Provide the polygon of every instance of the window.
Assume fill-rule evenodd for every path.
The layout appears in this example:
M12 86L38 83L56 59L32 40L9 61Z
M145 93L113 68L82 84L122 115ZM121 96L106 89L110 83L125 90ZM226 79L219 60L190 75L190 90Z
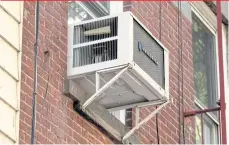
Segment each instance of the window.
M216 45L217 41L216 32L209 20L202 15L200 10L193 8L192 15L192 36L193 58L194 82L195 88L194 86L195 92L195 97L197 109L212 108L217 107L218 96L217 61L217 49ZM204 144L215 144L219 143L218 124L218 112L212 112L203 114L202 120L201 124L201 115L199 115L195 116L196 122L196 143L201 145L203 137ZM206 5L205 10L208 9L210 14L212 12ZM214 14L212 16L216 17ZM203 131L201 130L203 127Z
M217 144L218 142L218 133L217 135L218 131L217 124L214 123L208 116L204 115L203 116L203 130L204 144ZM201 122L201 118L200 116L196 116L196 144L202 144L202 137Z
M87 9L83 4L74 2L70 2L68 8L68 23L70 24L74 22L76 22L88 20L92 19L94 15L93 15L87 11Z
M118 2L102 1L93 1L89 2L69 2L68 9L68 24L73 24L71 23L78 22L88 20L98 17L105 16L114 13L122 12L123 8L122 2ZM110 112L125 125L126 112L125 110L121 110L119 111L118 111Z
M98 2L94 1L96 2L71 2L69 3L68 16L68 23L76 22L80 21L89 20L98 17L104 16L109 14L110 12L110 2L102 1L104 2Z
M196 129L195 127L196 133L196 144L202 144L202 136L204 140L204 144L215 144L219 143L219 141L218 126L208 115L202 114L203 116L202 115L203 120L202 118L202 124L201 121L201 115L199 115L195 116L196 124ZM203 128L203 133L202 131ZM203 127L202 125L203 123Z
M215 42L216 38L214 34L208 29L194 13L192 13L193 30L192 34L193 53L194 77L195 88L196 94L196 98L199 103L206 108L211 108L216 106L217 98L218 98L217 91L217 81L216 52L216 44Z
M108 11L109 9L109 2L107 1L99 1L101 2L97 2L104 6Z

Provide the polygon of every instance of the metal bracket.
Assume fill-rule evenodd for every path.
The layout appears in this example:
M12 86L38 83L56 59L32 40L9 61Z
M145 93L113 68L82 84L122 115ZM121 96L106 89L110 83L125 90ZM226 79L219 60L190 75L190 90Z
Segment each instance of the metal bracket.
M156 114L165 106L170 102L168 101L160 105L157 109L152 112L140 122L135 125L137 126L134 127L128 132L126 134L123 138L122 140L124 141L125 140L133 134L135 130L136 130L142 125L148 121Z
M188 117L197 115L198 114L208 113L209 112L220 111L220 107L214 107L216 108L211 108L199 110L190 111L184 112L184 117Z
M135 117L136 115L135 120L135 125L136 127L139 123L139 111L140 113L139 107L134 108L136 109L136 113Z
M87 100L85 102L82 106L82 110L86 110L84 109L92 102L104 91L108 88L117 80L126 72L129 67L129 65L125 67L117 74L109 81L101 88L100 87L100 79L99 72L97 72L95 73L96 79L96 92Z

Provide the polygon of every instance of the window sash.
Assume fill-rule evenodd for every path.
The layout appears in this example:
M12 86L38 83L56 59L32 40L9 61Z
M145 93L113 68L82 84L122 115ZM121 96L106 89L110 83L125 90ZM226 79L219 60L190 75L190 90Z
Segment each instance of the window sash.
M218 101L219 97L219 91L218 93L219 88L219 84L218 63L218 50L216 49L217 47L217 42L216 31L211 23L206 20L208 19L205 19L204 15L200 13L200 11L191 3L190 3L192 6L192 14L194 14L199 20L211 33L215 38L214 50L214 54L211 54L211 57L213 57L214 61L212 61L214 66L214 70L213 68L212 73L214 74L209 77L214 76L214 83L212 83L212 88L208 88L208 93L209 91L213 92L211 96L212 96L211 100L209 100L212 107L217 105L216 104L215 102ZM195 98L199 105L203 108L205 108L209 106L209 105L207 106L203 105L200 100L196 97ZM206 7L211 11L207 6L205 3L205 8L203 9L206 9ZM205 2L201 2L199 3L203 3ZM214 89L213 91L211 90ZM202 5L203 7L203 4Z
M96 2L92 1L90 2L80 2L86 7L87 7L88 10L96 16L94 17L99 17L107 15L109 15L109 9L105 8L105 6L101 3L97 1Z
M219 129L218 125L207 116L203 114L203 128L204 140L204 144L215 144L219 143L219 138L218 129ZM202 126L201 121L201 115L197 115L196 118L196 124L197 122L196 127L196 141L199 141L196 143L202 143L202 135L201 124Z
M218 93L219 87L219 79L218 64L219 64L218 60L217 37L216 38L217 33L215 25L215 21L208 21L216 19L216 17L204 2L197 2L199 3L190 2L192 11L199 19L207 28L215 37L215 55L214 59L215 65L216 70L213 72L217 73L215 74L216 78L215 86L217 91L215 94L215 99L219 99L219 91ZM215 142L211 141L214 143L218 144L219 142L220 137L219 132L219 119L217 115L216 115L212 112L207 112L206 114L205 112L204 118L206 123L204 124L214 124L212 125L216 127L212 127L215 128L212 134L211 133L211 138L212 138L216 137ZM195 102L197 109L204 109L207 108L203 105L201 103L197 98L196 96L195 98ZM206 14L212 18L205 17L205 13L208 12L210 13ZM205 144L209 142L205 141ZM206 119L207 117L207 121Z
M209 112L205 113L208 117L218 125L219 125L219 117L212 113L212 112ZM196 99L195 101L196 109L198 110L202 110L207 108L204 108Z

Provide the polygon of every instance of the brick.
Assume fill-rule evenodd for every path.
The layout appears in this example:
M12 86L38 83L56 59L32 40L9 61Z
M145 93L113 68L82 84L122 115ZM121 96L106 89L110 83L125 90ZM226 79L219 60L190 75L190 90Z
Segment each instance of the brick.
M58 3L54 3L54 7L56 11L58 11L61 15L62 16L67 17L67 11L64 11Z
M77 133L75 132L73 132L73 135L75 139L76 140L81 144L87 144L89 142L87 140Z
M68 99L62 95L63 81L66 76L67 60L67 13L68 5L64 2L40 2L40 22L38 64L38 80L37 95L38 103L37 107L38 114L37 143L56 143L79 143L84 144L88 143L111 144L114 142L106 135L95 126L90 123L72 109L72 100ZM170 52L170 97L174 100L173 104L168 105L159 115L159 128L161 144L166 143L172 144L179 143L178 138L178 127L179 123L178 116L178 63L179 63L177 31L177 12L170 2L162 2L162 41ZM30 143L30 137L27 131L31 122L31 113L33 86L33 48L35 37L35 2L24 2L24 8L27 13L24 17L23 24L22 55L22 71L21 94L21 103L20 107L21 111L20 122L20 139L19 143ZM192 60L192 24L183 17L183 32L182 36L183 40L183 57L184 75L184 85L185 109L194 108L194 89ZM160 22L159 13L159 3L153 1L149 2L124 2L125 7L124 10L131 10L141 22L150 30L152 34L159 38L159 26ZM138 135L142 143L149 144L156 143L156 131L155 118L153 118L138 130ZM45 49L50 51L50 80L48 92L43 112L42 104L47 81L47 67L44 61L44 54ZM149 114L155 107L143 108L140 112L141 120ZM187 139L190 144L195 142L195 138L194 131L192 133L187 131ZM134 123L135 116L133 108L130 120ZM195 123L192 119L192 129L194 130Z
M178 88L177 81L178 71L177 73L179 58L178 60L177 31L177 12L171 4L167 2L162 2L162 9L163 7L162 14L162 41L166 47L170 50L170 62L171 66L170 73L173 77L170 77L172 83L170 83L170 93L171 93L170 97L176 97L178 96L177 92ZM133 11L136 15L149 29L157 38L159 36L158 32L159 28L155 25L147 24L152 20L149 18L154 18L159 19L157 10L160 4L156 2L149 2L145 5L139 2L138 4L134 5L132 4L128 10ZM185 63L185 68L190 69L188 72L192 72L192 65L187 65L192 63L192 56L188 53L192 54L191 41L191 26L190 22L185 19L183 21L183 29L184 33L182 37L183 37L183 45L184 44L183 48L191 48L184 50L185 54L183 58L184 60L188 60L186 64ZM164 111L161 116L163 116L163 122L172 122L173 125L170 124L163 126L162 130L166 132L170 132L170 130L175 130L178 125L179 121L173 117L178 116L178 109L177 104L176 106L172 106ZM165 140L162 139L162 143L178 143L177 136L171 138L170 134L167 135L163 134L163 136L166 136ZM193 80L188 78L193 75L188 74L189 77L184 78L190 82L189 89L193 90ZM186 100L189 105L190 103L193 108L194 102L193 104L194 98ZM141 117L145 117L148 112L144 109L141 113ZM186 92L185 98L190 96L188 95L194 96ZM147 9L152 9L153 6L155 10L150 11ZM143 139L143 143L147 143L147 140ZM152 127L153 123L149 121L147 124L151 124ZM144 131L141 135L146 136ZM141 16L144 16L147 15L147 18ZM189 32L185 31L188 28ZM189 43L184 43L186 40ZM142 11L143 8L146 11Z

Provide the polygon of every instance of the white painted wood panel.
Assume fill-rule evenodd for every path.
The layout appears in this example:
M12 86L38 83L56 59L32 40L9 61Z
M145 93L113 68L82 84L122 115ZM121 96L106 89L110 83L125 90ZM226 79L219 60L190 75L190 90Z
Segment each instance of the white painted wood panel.
M20 83L21 55L22 29L23 1L0 1L0 144L19 144L19 115L20 111L17 110L20 108Z
M18 74L19 76L18 67L18 52L5 41L4 40L0 38L0 66L2 67L8 72L16 79L18 80Z
M8 136L15 141L16 141L16 114L15 110L14 110L9 106L7 104L0 100L0 117L1 115L0 124L0 130L6 134L8 135L6 136Z
M6 138L4 134L0 132L0 144L14 144L14 142L8 138L7 137Z
M0 30L0 35L4 37L8 41L15 47L19 50L19 26L18 22L17 22L9 15L2 9L0 7L0 21L1 25Z
M17 82L9 75L4 71L1 68L0 71L0 81L1 79L0 84L0 98L6 101L11 105L16 108L17 108L18 105L17 104L18 100L17 95Z
M20 15L21 16L20 12L20 8L21 4L20 6L21 2L19 1L0 1L0 6L1 6L6 10L8 10L6 11L18 20L19 21L21 21Z

